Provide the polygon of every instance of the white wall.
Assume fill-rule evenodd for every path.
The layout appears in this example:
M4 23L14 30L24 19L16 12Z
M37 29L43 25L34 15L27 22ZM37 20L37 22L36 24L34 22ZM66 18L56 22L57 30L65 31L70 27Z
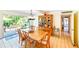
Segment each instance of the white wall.
M74 44L74 12L70 15L72 16L71 19L71 30L70 28L71 31L71 36L73 46Z
M59 12L53 12L53 26L55 26L55 27L60 29L61 23L60 25L61 17L61 13Z
M38 16L35 16L34 25L36 27L38 27Z
M4 35L4 31L3 24L3 17L0 13L0 37L1 39Z

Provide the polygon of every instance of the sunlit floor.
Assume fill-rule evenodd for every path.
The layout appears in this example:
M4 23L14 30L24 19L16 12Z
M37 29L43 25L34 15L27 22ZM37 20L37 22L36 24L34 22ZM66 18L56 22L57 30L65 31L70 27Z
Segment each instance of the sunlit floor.
M50 47L53 48L74 48L74 47L71 42L71 39L70 38L65 36L59 37L55 36L51 36L50 41ZM0 39L0 48L21 48L20 44L18 42L18 37L16 37L8 40L4 39Z
M50 42L51 42L50 45L51 48L73 48L73 46L71 42L70 38L66 37L57 37L53 36L55 37L51 37Z
M18 37L14 37L16 38L12 38L8 40L7 41L4 37L4 39L0 39L0 48L20 48L21 47L19 43L18 42Z

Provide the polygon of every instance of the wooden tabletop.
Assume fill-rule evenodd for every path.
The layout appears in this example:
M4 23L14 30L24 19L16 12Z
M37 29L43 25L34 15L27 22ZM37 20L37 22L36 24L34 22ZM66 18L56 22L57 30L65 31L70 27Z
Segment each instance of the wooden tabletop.
M34 32L30 33L29 32L29 37L30 37L35 40L38 41L40 41L46 34L46 32L40 29L36 29Z

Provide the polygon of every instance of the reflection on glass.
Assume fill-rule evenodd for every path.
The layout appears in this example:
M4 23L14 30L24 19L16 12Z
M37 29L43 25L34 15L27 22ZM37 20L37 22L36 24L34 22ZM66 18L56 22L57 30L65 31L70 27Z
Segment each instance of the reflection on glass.
M69 26L68 22L68 18L64 18L63 22L64 28L64 32L68 32L68 24Z

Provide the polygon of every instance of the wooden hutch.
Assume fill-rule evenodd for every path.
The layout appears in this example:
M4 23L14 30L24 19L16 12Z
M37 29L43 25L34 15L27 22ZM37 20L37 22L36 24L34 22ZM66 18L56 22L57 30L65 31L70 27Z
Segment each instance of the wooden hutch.
M53 15L51 14L46 14L46 13L43 15L39 15L38 17L39 27L40 27L45 31L51 32L52 35L53 33Z

